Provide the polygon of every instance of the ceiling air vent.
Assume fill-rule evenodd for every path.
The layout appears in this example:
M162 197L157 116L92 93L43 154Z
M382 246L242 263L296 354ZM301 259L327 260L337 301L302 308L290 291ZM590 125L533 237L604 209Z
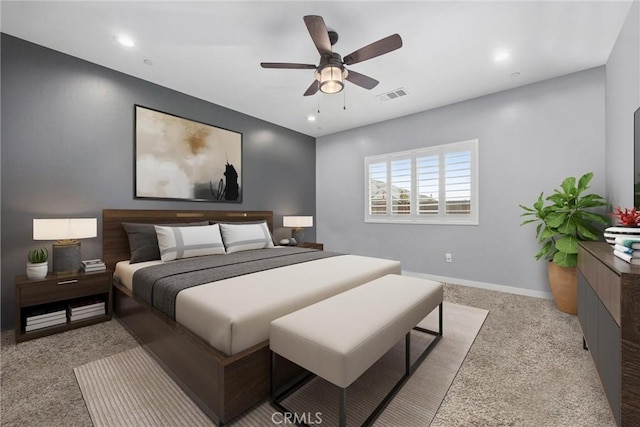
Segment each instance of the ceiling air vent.
M394 90L377 96L377 97L380 101L386 101L395 99L408 95L407 91L403 88L401 88Z

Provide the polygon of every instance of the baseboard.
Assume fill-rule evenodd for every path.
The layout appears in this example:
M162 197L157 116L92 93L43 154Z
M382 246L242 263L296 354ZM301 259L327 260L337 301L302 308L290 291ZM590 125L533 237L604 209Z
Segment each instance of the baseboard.
M421 273L412 272L403 270L402 273L404 275L442 282L453 284L479 288L490 290L527 296L546 299L553 299L552 293L548 292L539 291L508 286L462 279Z

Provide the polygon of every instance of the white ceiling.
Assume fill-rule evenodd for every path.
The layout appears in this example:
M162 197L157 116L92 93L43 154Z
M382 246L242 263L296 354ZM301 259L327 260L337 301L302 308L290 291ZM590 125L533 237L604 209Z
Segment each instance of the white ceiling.
M68 2L2 1L0 13L3 32L158 84L267 121L316 137L441 106L605 64L630 7L631 1L498 1L413 1L280 1L176 2L158 1ZM313 80L313 70L284 70L262 69L259 62L295 62L317 64L320 57L303 22L303 15L322 15L329 29L337 31L340 39L333 49L344 56L363 46L397 32L405 43L400 50L348 67L381 81L371 92L347 82L345 94L301 96ZM403 87L410 95L382 103L375 96ZM134 48L123 48L114 38L124 33L137 42ZM493 56L503 50L511 53L508 59L496 63ZM309 115L318 116L315 122L307 121Z

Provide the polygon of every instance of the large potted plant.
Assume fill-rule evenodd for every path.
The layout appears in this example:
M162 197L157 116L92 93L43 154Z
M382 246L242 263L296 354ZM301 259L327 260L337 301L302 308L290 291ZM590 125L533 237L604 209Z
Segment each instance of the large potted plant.
M585 174L577 180L573 177L566 178L562 183L559 189L555 189L553 193L544 199L544 193L540 193L538 199L531 207L519 205L525 212L520 216L527 218L521 224L537 223L536 238L543 245L535 259L543 258L550 260L548 267L548 273L551 290L558 309L564 312L572 314L577 314L577 278L576 267L577 263L578 241L594 241L599 240L602 234L599 225L607 225L607 216L592 211L592 209L608 205L602 196L595 194L583 194L589 187L593 172Z

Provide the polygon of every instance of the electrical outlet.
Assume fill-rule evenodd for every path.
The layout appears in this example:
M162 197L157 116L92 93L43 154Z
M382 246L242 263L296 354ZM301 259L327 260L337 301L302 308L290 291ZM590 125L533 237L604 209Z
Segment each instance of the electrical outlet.
M452 258L452 254L450 253L445 253L445 259L447 263L451 263L453 261Z

